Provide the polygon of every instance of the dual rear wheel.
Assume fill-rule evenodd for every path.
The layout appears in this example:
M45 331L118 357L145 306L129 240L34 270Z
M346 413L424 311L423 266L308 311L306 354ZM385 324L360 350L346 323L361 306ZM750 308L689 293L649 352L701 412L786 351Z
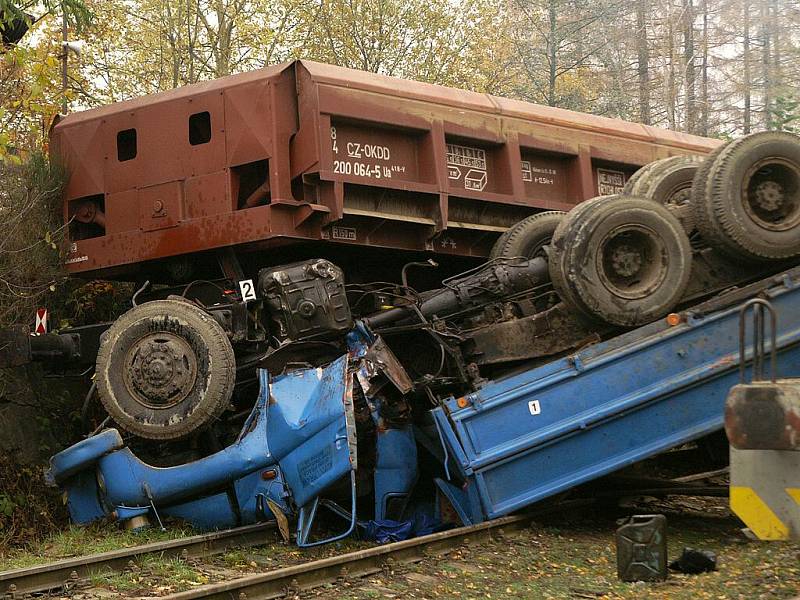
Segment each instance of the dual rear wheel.
M782 260L800 256L800 137L786 132L761 132L732 141L713 152L697 172L692 187L692 204L696 225L702 237L710 244L734 258L760 262Z
M654 321L676 307L686 289L691 275L692 250L687 235L699 235L703 245L711 246L734 260L757 261L779 261L800 256L800 137L784 132L757 133L721 146L705 158L690 156L671 157L646 165L630 178L622 195L597 197L579 204L567 214L553 211L540 213L519 222L498 239L490 258L547 256L552 283L563 302L582 316L622 326L635 326Z
M684 293L690 277L692 253L687 235L677 217L664 206L642 197L615 195L595 198L581 204L564 218L555 231L550 247L549 268L552 283L562 300L582 316L621 326L635 326L650 322L668 313Z

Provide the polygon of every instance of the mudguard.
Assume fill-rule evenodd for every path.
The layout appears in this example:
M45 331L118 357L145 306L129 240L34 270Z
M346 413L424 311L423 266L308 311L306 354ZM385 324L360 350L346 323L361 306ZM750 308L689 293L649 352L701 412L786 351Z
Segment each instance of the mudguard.
M107 429L94 436L88 438L53 456L50 460L50 468L47 474L48 483L59 484L69 479L80 472L89 469L104 456L114 451L124 448L122 437L116 429Z

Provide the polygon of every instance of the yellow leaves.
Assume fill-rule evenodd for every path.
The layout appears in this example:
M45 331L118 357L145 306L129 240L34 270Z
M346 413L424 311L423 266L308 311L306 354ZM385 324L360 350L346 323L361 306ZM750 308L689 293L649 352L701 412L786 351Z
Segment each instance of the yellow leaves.
M0 137L0 160L14 160L8 149L10 145L17 149L30 148L31 144L40 145L44 140L43 115L52 113L59 102L61 88L57 55L58 47L54 41L58 36L52 17L45 17L38 25L36 35L29 38L27 46L17 46L0 56L0 130L8 135Z
M194 581L188 580L185 582L192 586L197 586L207 584L210 580L208 576L201 574L197 574Z
M501 88L510 47L507 41L507 21L504 4L486 0L362 0L358 2L347 0L328 0L298 25L294 32L302 44L292 54L344 66L412 79L485 91L489 89L496 91Z
M0 163L4 162L14 164L21 164L21 158L16 154L11 152L9 146L9 135L3 132L0 132Z

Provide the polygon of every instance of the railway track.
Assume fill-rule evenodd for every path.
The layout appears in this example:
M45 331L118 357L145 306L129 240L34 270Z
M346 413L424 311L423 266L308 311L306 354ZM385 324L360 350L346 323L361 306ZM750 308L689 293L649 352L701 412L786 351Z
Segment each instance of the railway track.
M470 544L528 526L532 519L589 505L601 497L648 495L695 495L718 496L725 487L698 485L678 481L666 482L663 486L594 491L591 498L574 499L544 506L520 515L504 517L472 526L462 527L390 544L383 545L215 583L161 597L176 600L187 600L201 598L247 600L283 597L297 591L313 588L347 577L362 577L389 569L391 565L418 562L427 556L442 554L462 544ZM72 588L94 574L125 570L132 562L149 555L157 555L164 558L202 559L223 553L232 548L254 547L268 543L267 534L275 529L275 524L270 522L172 540L57 561L47 564L0 572L0 597L4 600L21 600L31 594Z
M359 578L380 572L388 572L397 565L419 562L427 557L443 554L462 545L467 545L498 536L502 537L505 533L528 526L532 518L544 513L509 516L476 525L454 529L327 558L225 581L161 597L162 600L191 600L198 599L221 600L262 600L292 596L299 592L348 578ZM562 511L565 507L553 507L551 512Z
M496 537L503 538L507 533L528 527L533 519L550 514L562 512L594 504L592 499L580 499L547 506L523 514L504 517L475 525L452 529L424 536L291 566L208 585L162 597L162 600L265 600L274 598L291 597L299 592L348 578L360 578L381 572L388 572L398 565L418 562L428 557L444 554L460 546L466 546Z
M205 557L221 553L232 547L251 547L266 543L265 535L276 528L273 522L252 525L161 542L157 542L91 555L66 559L42 565L0 572L0 596L6 600L15 600L29 594L68 587L72 584L94 574L110 570L121 570L127 567L129 563L147 555L160 555L166 557L179 557L190 559Z
M161 597L174 599L215 598L246 600L283 597L295 590L308 589L345 577L361 577L383 570L392 565L416 562L429 555L441 554L459 545L477 542L498 534L527 526L533 518L590 504L591 500L574 500L541 508L522 515L509 516L476 525L453 529L403 541L286 567L204 586L200 588ZM93 574L126 569L131 562L148 555L189 559L203 558L222 553L234 547L252 547L266 543L265 534L274 529L274 523L266 523L162 542L157 542L119 550L63 560L37 566L0 572L0 597L4 600L21 600L32 594L72 588Z

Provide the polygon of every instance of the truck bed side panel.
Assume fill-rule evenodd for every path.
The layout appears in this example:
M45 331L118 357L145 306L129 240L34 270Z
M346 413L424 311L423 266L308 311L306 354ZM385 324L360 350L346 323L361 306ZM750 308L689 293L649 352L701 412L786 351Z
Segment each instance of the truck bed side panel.
M558 361L491 384L466 398L468 405L461 410L455 400L449 401L450 418L467 460L464 466L473 472L487 518L503 515L549 496L722 428L724 403L728 391L739 379L738 305L671 328L661 323L654 323ZM800 376L800 271L796 271L768 293L777 311L780 376L788 377Z

